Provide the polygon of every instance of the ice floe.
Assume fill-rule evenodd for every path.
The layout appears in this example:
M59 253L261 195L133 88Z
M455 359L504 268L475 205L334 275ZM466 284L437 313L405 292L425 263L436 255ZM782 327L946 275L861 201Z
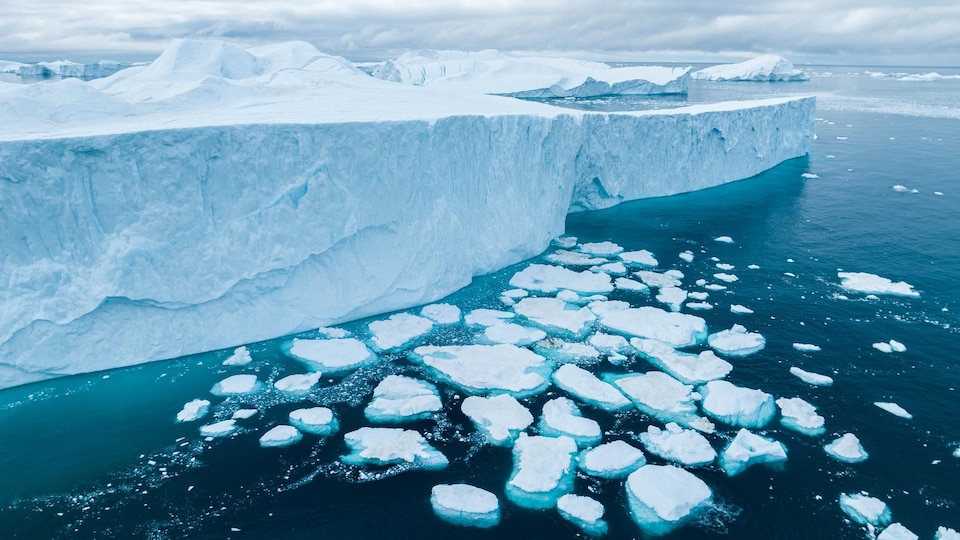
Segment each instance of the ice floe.
M436 346L423 346L417 348L407 356L413 361L424 365L431 369L439 379L451 384L470 394L496 393L508 393L517 397L524 397L542 392L549 384L552 368L545 358L527 349L507 344L494 345Z
M900 523L896 522L886 527L877 537L877 540L918 540L918 536Z
M861 444L859 438L855 435L851 433L847 433L827 444L824 447L825 452L833 458L846 463L857 463L866 460L869 456Z
M456 525L489 528L497 525L500 520L500 508L499 501L495 494L477 487L466 484L440 484L432 488L430 501L435 514L442 519Z
M588 404L609 411L619 411L631 408L633 404L620 391L610 384L598 378L592 373L582 368L572 364L564 364L553 373L552 380L557 387Z
M791 374L797 377L806 383L817 386L829 386L833 384L833 379L829 376L807 371L797 367L791 367L789 370Z
M295 339L281 347L288 355L301 362L309 369L321 372L325 375L338 375L352 371L362 366L376 362L377 356L366 347L364 343L355 338L336 338L319 340Z
M284 377L278 380L274 383L274 387L282 392L295 395L308 393L319 381L322 375L319 371L306 374L295 374Z
M906 347L901 343L895 340L891 340L888 342L883 342L873 343L872 347L882 352L887 353L897 352L898 353L906 351Z
M694 430L684 429L676 423L670 422L662 429L652 425L648 427L646 432L640 434L640 439L647 451L669 461L692 467L710 465L717 457L716 452L705 437Z
M574 290L582 294L600 294L612 292L613 288L610 277L605 274L586 271L578 272L559 266L536 264L532 264L513 275L509 282L510 286L545 294L553 294L562 289Z
M251 394L261 391L264 387L263 383L259 381L256 375L250 374L241 374L228 377L214 384L210 391L214 395L222 397Z
M685 523L705 508L712 498L712 491L700 478L683 469L670 465L654 465L648 464L634 471L627 479L625 486L631 516L644 533L656 536L665 534Z
M602 242L580 244L579 250L583 253L593 256L610 258L622 253L624 249L622 246L608 241Z
M702 396L702 406L704 411L709 417L735 427L752 428L762 428L772 420L776 413L776 406L773 396L760 390L741 387L735 385L727 381L718 380L709 382L698 388L699 392Z
M587 343L599 351L607 355L616 354L622 355L630 353L634 350L628 342L623 336L611 334L607 334L602 332L597 332L588 338Z
M580 307L566 302L557 298L543 298L525 298L519 301L514 307L514 311L535 325L540 327L552 334L570 335L583 337L590 331L597 317L588 307Z
M634 266L639 266L653 268L658 267L658 262L653 253L647 250L639 250L635 251L625 252L619 254L620 259L625 263Z
M755 332L748 332L746 328L736 323L730 330L725 330L709 335L707 339L708 345L716 351L729 356L741 357L756 353L764 348L766 342L764 337L760 334Z
M699 396L690 385L684 384L663 372L651 371L646 373L610 376L606 378L632 400L639 410L664 422L673 422L700 430L710 432L714 426L698 415L698 411L695 401Z
M454 305L443 303L426 305L420 310L420 315L432 321L437 324L443 325L454 324L460 322L462 314L460 308Z
M912 414L911 414L898 404L890 402L874 402L874 405L894 415L907 419L911 419L913 418Z
M580 409L572 400L564 397L559 397L549 400L544 404L538 428L542 435L549 437L567 436L574 440L580 448L592 446L601 440L602 434L599 424L594 420L582 416Z
M600 326L610 332L632 337L656 339L675 347L688 347L702 342L707 336L707 326L705 320L699 317L687 314L669 312L655 307L647 306L632 308L624 302L609 301L592 303L589 307L598 317Z
M487 327L503 323L514 318L516 314L508 311L496 310L481 308L472 311L467 314L464 319L467 326L476 326Z
M917 298L921 295L914 290L913 286L905 282L894 282L889 279L874 274L859 272L838 272L838 276L841 280L840 286L846 290L863 294L886 295L900 296Z
M261 447L283 447L290 446L300 441L303 436L297 428L289 425L277 425L269 430L259 438L259 443Z
M534 351L556 364L563 363L575 363L581 365L594 364L598 362L600 358L600 352L589 344L574 342L568 342L556 337L550 337L534 344Z
M678 270L669 270L665 272L656 272L648 270L639 270L633 274L639 278L647 285L654 288L677 287L681 287L684 274Z
M934 540L960 540L960 532L950 528L939 526L935 534Z
M237 419L242 420L250 418L257 414L259 411L259 409L253 408L242 408L237 410L232 414L231 418L237 420Z
M645 284L629 278L623 277L619 277L615 279L614 284L617 289L625 291L640 292L649 292L649 287Z
M594 536L603 536L607 531L608 525L602 518L605 511L604 506L598 501L589 497L571 494L565 494L558 499L557 508L561 516L583 530L588 534Z
M511 444L521 432L533 423L534 419L528 409L507 393L490 397L469 396L461 403L461 410L491 444L502 446Z
M203 418L209 411L211 404L209 400L199 399L195 399L184 404L183 409L176 414L176 422L191 422Z
M624 478L638 468L646 463L646 458L641 450L622 440L615 440L583 451L579 454L578 465L581 470L587 474L595 477L611 479Z
M839 498L839 503L841 510L857 524L878 528L882 528L891 522L892 518L890 511L886 504L879 499L870 496L864 492L852 494L841 494Z
M629 343L641 356L660 369L686 384L699 384L725 377L734 367L728 362L716 356L714 352L709 350L696 354L682 352L659 340L642 338L632 338Z
M234 419L229 419L202 426L198 429L201 436L214 438L227 437L236 432L238 428Z
M380 382L374 390L372 401L367 406L364 410L364 414L367 419L376 423L400 423L429 418L433 413L442 409L442 404L438 390L433 384L413 378L400 375L389 375Z
M689 309L701 311L712 310L714 306L708 302L690 302L685 305Z
M780 398L776 400L776 404L780 408L781 414L781 424L788 428L803 434L813 436L822 434L825 430L825 419L816 412L816 407L799 397L793 398Z
M405 464L418 468L433 470L445 468L449 462L444 455L429 444L418 431L398 428L380 428L364 427L344 435L344 440L352 453L341 456L341 461L347 464L359 466L368 465L382 465Z
M565 250L557 250L549 254L545 257L547 261L557 264L567 266L592 266L606 263L606 258L595 257L585 253Z
M531 436L521 433L515 443L513 450L514 467L506 486L506 494L509 499L519 506L527 508L544 509L554 507L559 497L571 490L575 474L574 467L574 460L577 450L576 442L571 438L564 436L557 437Z
M339 428L339 423L332 410L326 407L312 407L293 410L288 415L288 422L302 432L325 436L335 433Z
M680 311L682 305L687 299L687 292L681 288L675 287L661 287L656 297L657 300L662 303L667 304L671 311L675 312Z
M817 352L821 351L821 347L812 344L798 343L793 343L792 347L796 350L803 352Z
M384 320L379 320L369 323L368 327L371 333L371 342L376 350L381 352L402 350L418 339L432 331L434 324L432 320L407 313L397 313Z
M915 189L907 188L906 186L900 185L894 185L892 189L897 192L902 193L909 193L914 194L919 193L919 190Z
M511 344L519 346L525 346L530 345L547 337L547 333L538 328L533 328L511 323L503 323L489 326L485 329L482 335L483 339L478 341L489 344Z
M786 447L782 443L756 434L742 427L720 456L720 465L729 476L735 476L747 468L755 464L783 462L787 459Z
M738 276L728 273L716 273L712 275L716 279L727 283L731 283L735 282L739 280Z
M694 259L694 255L692 251L687 250L687 251L682 252L678 255L680 259L681 259L688 263L692 263Z
M223 366L244 366L252 362L252 357L247 347L245 346L241 346L233 351L230 357L223 361Z
M736 304L732 304L730 307L730 311L735 314L753 314L754 312L753 310L742 305Z

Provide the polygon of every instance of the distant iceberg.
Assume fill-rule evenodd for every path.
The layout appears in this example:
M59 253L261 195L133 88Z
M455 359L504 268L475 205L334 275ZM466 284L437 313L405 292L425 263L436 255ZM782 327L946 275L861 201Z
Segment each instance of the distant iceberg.
M33 64L5 61L0 61L0 73L13 74L25 79L76 78L84 80L88 80L106 77L137 64L123 63L107 60L103 60L92 63L79 63L65 60L50 62L41 62Z
M801 70L794 67L792 63L783 57L774 55L763 55L744 62L732 64L724 64L706 68L691 73L692 79L725 82L743 81L758 82L803 81L809 80L809 76Z

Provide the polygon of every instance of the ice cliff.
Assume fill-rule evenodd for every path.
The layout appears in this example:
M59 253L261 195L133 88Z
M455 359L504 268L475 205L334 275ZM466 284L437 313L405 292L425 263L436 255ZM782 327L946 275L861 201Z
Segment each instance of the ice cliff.
M562 231L567 212L607 207L626 200L686 192L752 176L785 160L806 154L813 136L814 100L809 98L728 103L671 110L609 114L577 112L508 98L447 93L375 79L303 43L244 50L224 42L177 42L150 66L131 68L88 84L74 79L35 85L0 85L0 331L0 387L233 346L433 301L467 284L472 278L540 253Z

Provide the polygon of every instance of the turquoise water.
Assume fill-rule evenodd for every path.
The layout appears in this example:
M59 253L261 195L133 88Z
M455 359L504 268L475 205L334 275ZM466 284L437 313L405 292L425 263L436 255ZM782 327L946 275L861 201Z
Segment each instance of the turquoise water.
M693 83L687 102L796 93L819 95L817 138L808 157L788 162L755 178L697 193L625 204L603 211L570 215L566 232L584 242L611 240L627 248L654 251L662 269L680 268L686 288L718 271L711 257L732 265L740 279L726 291L710 293L715 309L699 313L714 332L738 323L767 337L764 351L732 362L730 381L785 397L803 397L827 419L825 435L805 437L772 423L764 433L787 445L789 460L781 467L756 466L731 479L716 466L694 470L716 493L713 507L667 538L862 538L865 531L845 518L837 503L838 494L864 490L888 503L894 518L926 539L941 525L960 529L960 459L951 455L960 445L960 346L960 220L960 81L906 82L866 75L862 68L832 69L834 75L815 76L808 84L760 85ZM0 391L0 535L4 538L495 538L574 538L579 531L552 511L523 510L506 501L502 490L511 470L510 450L480 445L458 407L463 395L442 387L446 411L432 420L414 423L452 462L445 471L361 470L338 464L346 450L341 434L367 424L361 414L376 383L391 372L423 376L421 369L396 354L344 378L325 379L307 400L332 407L340 419L342 432L326 439L310 436L288 449L260 449L257 438L305 401L290 401L270 392L247 398L210 398L209 387L229 374L254 373L267 382L304 369L282 354L280 340L250 345L254 363L245 368L221 366L229 350ZM491 530L459 528L441 521L430 511L429 494L433 484L468 481L500 496L503 521ZM235 438L206 442L197 434L197 423L176 424L173 417L186 401L203 397L214 402L212 418L224 419L239 407L257 406L263 413L246 421ZM628 516L622 482L577 478L574 491L603 501L612 539L642 536ZM839 289L838 270L869 272L914 285L922 297L869 299ZM463 308L502 307L497 296L525 263L482 278L445 300ZM850 466L827 458L821 445L848 431L856 433L871 458ZM652 421L639 413L613 415L583 407L610 434L629 439ZM577 105L594 108L642 108L677 103L674 97L659 101L595 100ZM833 387L813 387L788 374L792 365L834 377ZM456 326L426 338L429 343L464 343L473 332ZM914 415L912 420L898 418L872 405L876 401L894 401ZM905 343L906 353L882 353L870 345L892 339ZM719 451L735 430L724 428L709 440ZM535 416L552 393L524 400ZM650 296L614 293L632 303L657 305ZM791 347L794 342L818 344L823 351L805 354ZM734 315L729 304L747 305L754 314ZM363 336L366 320L344 326ZM696 254L691 264L676 257L686 249ZM734 238L733 245L713 241L722 234ZM895 184L917 192L895 192Z

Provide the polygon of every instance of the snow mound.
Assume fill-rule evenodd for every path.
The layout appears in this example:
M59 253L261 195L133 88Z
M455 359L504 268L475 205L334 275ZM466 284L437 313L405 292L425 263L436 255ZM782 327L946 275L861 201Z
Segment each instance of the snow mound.
M466 484L441 484L433 487L431 491L431 505L436 515L446 521L457 525L489 528L497 525L500 520L500 510L499 501L496 495L480 488Z
M527 349L507 344L494 345L436 346L425 346L419 347L409 354L408 358L429 368L438 379L453 385L470 394L497 393L508 393L516 397L524 397L541 393L549 384L552 368L545 358Z
M808 75L795 67L792 63L780 56L772 55L763 55L741 63L713 66L696 71L691 74L692 79L723 82L738 82L742 81L759 82L804 81L809 79Z
M632 518L646 534L657 536L668 533L694 517L705 508L712 498L712 492L704 482L691 473L680 468L668 465L663 466L647 464L628 476L626 483L626 492Z
M489 397L469 396L463 400L461 407L462 411L491 444L502 446L507 446L512 444L519 434L533 423L534 419L529 410L508 393Z
M623 478L645 464L646 460L642 451L621 440L615 440L583 451L579 454L578 465L581 470L587 474L595 477L611 479Z
M380 382L374 390L373 399L365 409L364 414L367 419L376 423L396 423L407 422L429 418L433 413L442 409L442 404L438 390L434 385L424 381L400 375L389 375Z

